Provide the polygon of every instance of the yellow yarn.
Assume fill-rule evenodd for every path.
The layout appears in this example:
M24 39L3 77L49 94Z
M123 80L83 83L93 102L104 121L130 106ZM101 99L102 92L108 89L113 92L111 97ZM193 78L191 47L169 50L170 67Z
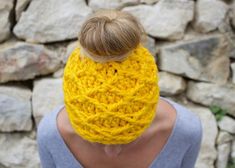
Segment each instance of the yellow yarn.
M123 62L115 62L97 63L87 57L82 58L80 55L80 49L76 48L72 53L69 58L64 71L63 83L65 106L72 126L76 133L80 135L82 138L91 142L96 142L104 144L126 144L132 142L142 134L147 127L149 127L154 118L156 111L156 107L159 99L158 72L154 59L150 52L140 44Z

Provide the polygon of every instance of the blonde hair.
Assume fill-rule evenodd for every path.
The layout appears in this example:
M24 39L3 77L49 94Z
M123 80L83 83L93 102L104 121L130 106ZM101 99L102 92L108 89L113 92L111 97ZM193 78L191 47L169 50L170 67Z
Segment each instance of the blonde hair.
M122 56L126 54L137 47L140 42L144 39L145 33L143 26L140 23L134 16L127 12L115 10L101 10L91 15L83 24L80 31L78 39L81 47L87 52L91 55L99 56L112 57L117 57Z

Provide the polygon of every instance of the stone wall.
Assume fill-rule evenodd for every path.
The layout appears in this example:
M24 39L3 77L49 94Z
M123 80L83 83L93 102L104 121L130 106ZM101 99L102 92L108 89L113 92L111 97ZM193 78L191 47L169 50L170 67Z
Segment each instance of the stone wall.
M0 168L36 168L40 166L35 138L37 125L42 117L58 105L63 104L62 81L63 68L69 54L76 45L77 34L85 17L96 10L102 8L118 8L131 13L137 17L145 27L148 37L145 43L154 56L159 69L161 95L171 99L188 107L201 118L203 126L203 140L196 168L226 168L228 162L235 159L235 32L235 0L156 0L26 0L0 0L0 7L0 138ZM226 114L222 119L217 121L215 116L210 109L213 104L227 110Z

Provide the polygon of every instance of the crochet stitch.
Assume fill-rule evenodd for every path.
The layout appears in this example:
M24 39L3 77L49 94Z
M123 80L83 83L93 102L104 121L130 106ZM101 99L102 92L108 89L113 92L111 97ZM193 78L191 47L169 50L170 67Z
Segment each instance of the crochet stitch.
M139 46L130 53L124 61L120 62L114 61L103 63L94 62L90 57L81 57L79 46L73 51L69 57L64 71L63 82L64 97L66 110L71 124L76 133L79 134L82 138L91 142L97 142L103 144L126 144L132 142L142 134L146 128L148 128L152 122L156 113L156 108L159 98L158 74L158 70L153 57L147 49L140 44Z

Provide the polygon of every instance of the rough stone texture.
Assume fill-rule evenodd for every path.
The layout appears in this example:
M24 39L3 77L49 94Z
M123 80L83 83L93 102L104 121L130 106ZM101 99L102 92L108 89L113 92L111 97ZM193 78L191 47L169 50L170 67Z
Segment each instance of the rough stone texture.
M104 9L114 9L121 8L127 5L134 4L132 5L140 3L139 2L139 0L89 0L89 5L93 10Z
M220 129L228 132L232 134L235 134L235 120L233 118L226 116L224 117L223 117L221 121L218 122L219 127Z
M141 3L152 4L158 2L160 0L140 0Z
M194 1L189 1L169 0L161 0L153 6L144 5L140 5L131 7L127 7L122 10L127 11L131 13L139 19L143 25L147 33L155 37L162 38L160 39L165 39L174 40L183 38L184 32L187 25L193 18L193 15Z
M3 168L38 168L40 167L40 163L36 144L36 141L23 134L18 133L6 134L1 133L0 136L0 167Z
M53 73L52 77L55 78L62 78L63 77L64 69L65 68L60 68L59 70Z
M232 22L233 27L235 28L235 1L233 1L232 8L231 16Z
M234 58L235 58L235 35L234 30L232 30L230 18L229 20L229 17L226 17L226 20L225 18L221 24L220 24L218 28L219 32L220 32L225 36L227 41L229 45L229 57Z
M33 94L32 99L33 111L33 115L35 119L37 125L43 116L51 111L58 106L63 104L63 100L62 83L62 79L44 78L43 79L37 80L34 83Z
M187 105L187 106L191 111L196 113L200 117L202 124L203 130L203 134L202 143L198 159L197 160L195 168L214 168L214 162L216 158L217 154L217 152L215 146L215 141L218 133L216 121L214 116L210 111L209 109L203 107L191 105Z
M87 7L84 0L43 0L37 1L39 0L33 0L30 4L26 12L23 12L18 23L14 28L14 32L17 37L25 40L31 42L42 42L40 43L60 41L70 39L75 39L86 16L91 13L91 8Z
M1 85L0 88L0 131L6 132L15 131L28 131L32 129L31 108L31 101L30 103L31 96L31 92L30 90L23 87L15 86L5 86Z
M232 74L232 81L235 85L235 63L233 63L231 64Z
M39 45L20 42L13 42L0 47L0 83L15 80L22 80L31 79L38 75L41 75L48 74L55 71L59 68L60 64L60 60L56 57L55 53L46 49L43 45Z
M147 35L146 41L143 43L144 45L150 52L154 57L157 62L156 53L157 53L156 48L155 40L152 38L148 36Z
M3 0L1 1L0 2L0 42L1 42L7 39L10 35L10 29L11 25L10 20L10 13L13 7L13 4L14 0Z
M174 44L176 42L173 42L165 40L156 40L155 43L156 41L156 46L157 60L158 58L157 64L159 65L160 62L159 59L160 52L163 47Z
M47 49L56 53L56 57L59 58L59 59L63 65L63 60L67 51L67 48L71 42L59 42L61 43L56 43L48 44L45 46Z
M185 90L186 86L186 82L185 81L182 77L178 76L175 75L170 73L164 72L159 72L159 83L158 83L160 87L160 91L161 95L168 96L177 94L181 93Z
M71 43L67 46L66 55L65 53L63 58L64 59L62 59L64 64L66 64L68 58L72 52L77 46L78 48L78 41L77 43L76 41Z
M217 138L217 142L215 142L219 145L226 143L227 143L233 140L233 136L227 132L223 131L220 131L220 132Z
M195 39L196 40L191 40L165 46L161 48L159 58L160 58L159 67L161 70L170 72L188 77L194 79L203 81L207 81L221 84L226 83L229 76L229 65L230 61L228 55L228 47L227 43L225 39L222 35L216 35L207 36Z
M226 168L227 166L227 164L230 152L230 143L227 143L220 145L216 148L218 148L218 154L216 164L216 168Z
M232 98L235 97L235 85L231 84L220 85L208 83L201 83L203 82L198 83L190 81L191 82L188 82L187 92L186 94L189 99L195 102L208 106L212 105L216 105L222 107L222 108L227 110L228 113L234 116L235 116L235 99Z
M18 21L21 15L21 14L25 9L30 2L32 0L17 0L16 3L15 11L16 15L16 20Z
M233 160L235 160L235 138L232 143L231 154L232 161Z
M155 40L152 38L148 36L147 35L146 41L143 43L144 45L150 52L154 57L155 60L157 60L156 55L157 51L156 53L156 47Z
M196 19L194 24L193 24L195 28L197 31L205 33L216 29L223 20L229 8L228 7L223 1L219 0L198 0L196 4Z
M198 37L202 37L202 33L195 31L192 26L190 26L186 29L188 30L186 31L184 36L183 41L194 40L198 38Z

